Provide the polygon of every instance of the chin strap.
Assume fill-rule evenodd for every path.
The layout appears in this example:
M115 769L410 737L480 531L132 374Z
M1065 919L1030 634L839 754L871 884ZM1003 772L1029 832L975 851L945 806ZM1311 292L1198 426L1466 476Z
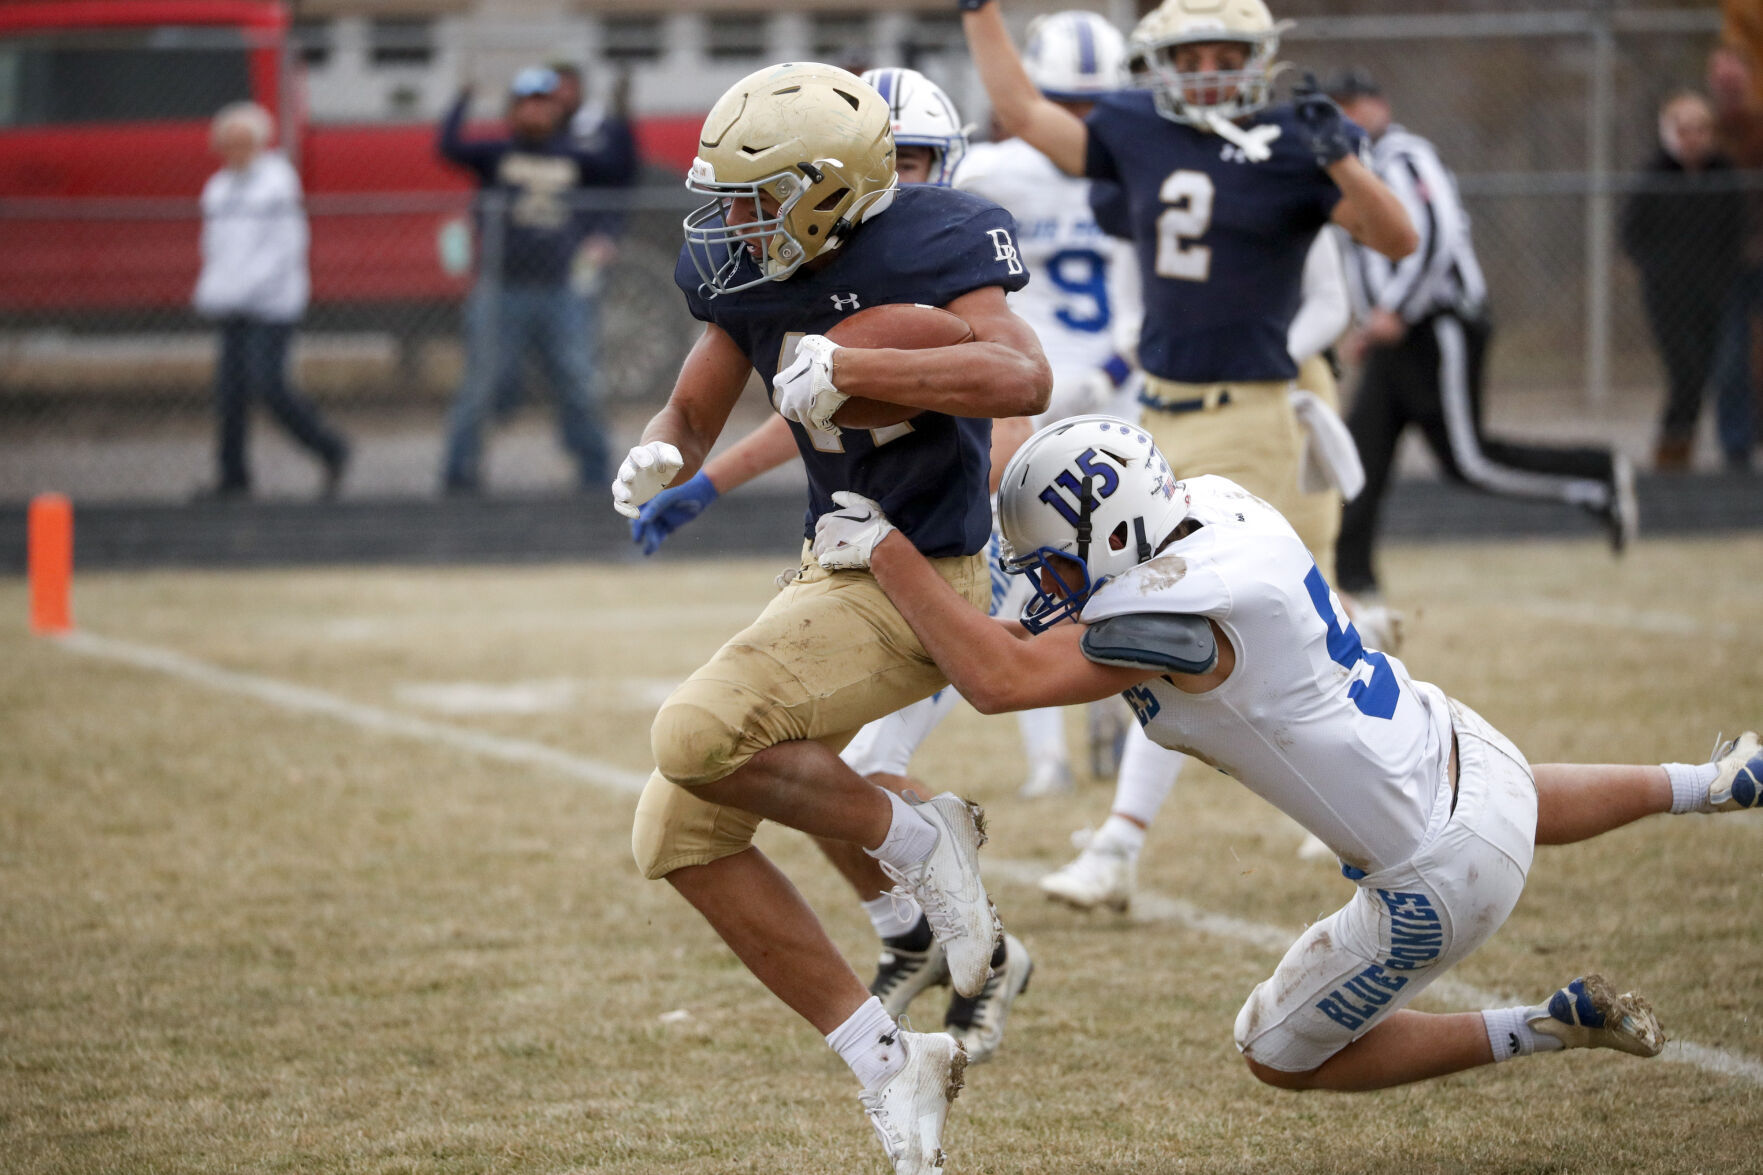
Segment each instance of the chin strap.
M1077 558L1087 571L1088 552L1092 538L1091 517L1097 505L1091 490L1093 476L1087 476L1083 480L1079 503L1079 520L1076 528Z
M1269 159L1272 153L1270 143L1280 135L1282 129L1276 124L1265 124L1245 130L1215 110L1208 110L1203 117L1208 127L1215 133L1240 149L1250 162L1258 163Z

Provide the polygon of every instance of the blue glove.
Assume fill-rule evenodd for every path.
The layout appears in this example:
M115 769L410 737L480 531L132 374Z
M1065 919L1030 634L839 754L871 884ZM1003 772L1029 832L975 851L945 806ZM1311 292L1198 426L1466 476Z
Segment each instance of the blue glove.
M984 7L991 0L956 0L958 9L964 12L968 12L977 11Z
M1293 95L1294 111L1319 168L1325 169L1346 156L1356 154L1356 141L1338 105L1320 90L1314 75L1307 73Z
M704 472L700 471L685 483L664 489L641 507L638 517L631 521L632 542L640 543L645 556L652 555L673 532L696 517L719 497L719 492Z

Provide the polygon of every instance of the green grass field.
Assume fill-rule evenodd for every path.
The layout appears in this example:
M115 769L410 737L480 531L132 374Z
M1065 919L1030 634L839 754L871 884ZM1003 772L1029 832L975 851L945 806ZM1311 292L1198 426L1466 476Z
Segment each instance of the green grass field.
M22 582L0 583L0 1169L9 1172L880 1172L885 1168L847 1072L814 1032L769 997L666 885L639 880L629 856L630 781L647 771L648 726L656 701L764 603L776 565L732 562L700 565L87 575L75 587L79 643L30 637ZM1527 1003L1589 968L1650 995L1676 1045L1659 1061L1583 1053L1535 1058L1399 1091L1351 1096L1281 1094L1252 1080L1230 1044L1234 1012L1291 935L1351 892L1335 870L1295 859L1299 830L1228 780L1191 766L1150 839L1137 917L1085 916L1041 901L1032 879L1070 857L1069 832L1106 814L1106 787L1031 803L1014 797L1023 770L1014 721L958 711L924 747L918 774L987 803L994 838L985 853L1001 913L1039 963L997 1060L972 1070L945 1137L953 1173L1756 1171L1763 1114L1763 941L1751 902L1763 877L1763 814L1654 819L1586 845L1543 850L1509 926L1421 1007L1466 1007L1479 993ZM1763 722L1763 535L1649 543L1619 564L1595 543L1401 547L1388 553L1391 592L1408 613L1408 666L1474 705L1538 761L1699 760L1715 738ZM867 979L875 947L863 915L803 837L769 827L761 833ZM919 1027L941 1023L940 992L914 1006Z

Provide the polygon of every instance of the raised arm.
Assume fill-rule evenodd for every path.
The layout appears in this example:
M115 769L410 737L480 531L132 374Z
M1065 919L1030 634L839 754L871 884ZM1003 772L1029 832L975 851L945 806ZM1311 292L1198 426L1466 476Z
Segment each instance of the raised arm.
M970 52L992 106L993 114L1003 135L1022 138L1071 176L1084 175L1088 128L1075 114L1044 97L1029 77L1014 46L996 0L973 5L973 0L963 0L963 25Z
M1417 232L1401 202L1386 184L1382 181L1354 155L1348 155L1329 165L1326 170L1343 194L1332 212L1333 221L1340 225L1356 240L1393 260L1400 260L1414 251L1418 243Z
M916 350L839 348L833 355L831 377L840 393L933 410L955 416L996 418L1035 415L1045 410L1051 393L1052 373L1033 329L1009 308L1001 287L989 286L965 293L943 307L968 322L976 338L957 347Z
M469 85L462 88L439 127L436 144L438 154L448 161L472 170L485 179L493 178L495 166L503 152L503 144L492 142L473 142L464 138L463 129L473 90Z

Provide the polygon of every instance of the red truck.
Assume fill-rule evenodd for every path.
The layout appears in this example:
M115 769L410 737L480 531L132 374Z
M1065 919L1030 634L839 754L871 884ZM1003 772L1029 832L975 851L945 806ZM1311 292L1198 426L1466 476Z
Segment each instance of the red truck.
M441 266L437 234L469 205L470 180L435 157L433 122L314 125L305 117L301 68L291 45L287 9L267 0L28 0L0 4L0 258L0 324L138 319L141 311L185 308L197 274L198 194L218 163L208 152L209 119L225 103L253 99L279 116L280 141L304 177L312 226L313 314L321 320L355 321L379 308L451 305L463 294L469 276ZM636 130L646 163L684 173L696 138L698 116L644 120Z

